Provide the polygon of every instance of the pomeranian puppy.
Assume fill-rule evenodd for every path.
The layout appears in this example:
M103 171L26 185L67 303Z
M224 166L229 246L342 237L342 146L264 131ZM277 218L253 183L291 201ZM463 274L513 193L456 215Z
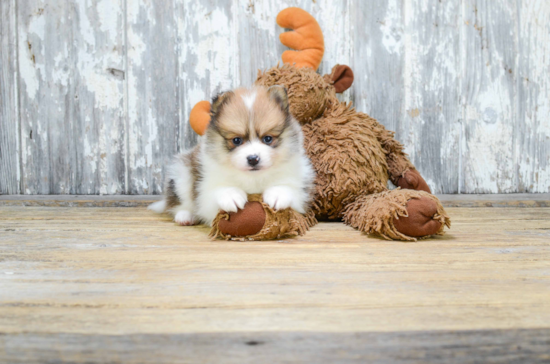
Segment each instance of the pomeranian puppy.
M199 222L211 225L219 211L236 212L244 207L247 200L247 194L262 194L264 202L276 210L291 208L300 213L305 213L311 199L315 174L303 148L303 137L301 126L290 114L287 93L283 86L273 86L268 88L258 87L228 91L213 98L211 109L211 120L204 136L196 147L177 156L168 167L164 199L149 206L155 212L168 212L174 215L174 221L180 225L192 225Z

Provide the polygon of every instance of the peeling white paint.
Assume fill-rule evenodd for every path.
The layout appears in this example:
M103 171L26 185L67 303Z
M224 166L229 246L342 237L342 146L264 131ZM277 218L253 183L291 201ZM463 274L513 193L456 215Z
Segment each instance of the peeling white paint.
M100 109L107 108L115 109L120 107L123 95L121 91L121 86L120 81L109 76L103 71L95 70L88 73L88 77L85 78L87 87L89 91L95 94L95 106Z
M196 48L196 54L199 60L194 70L198 77L202 79L206 78L208 72L218 80L221 87L226 88L230 88L234 80L230 79L232 61L231 57L232 51L232 41L228 16L221 9L216 8L209 12L204 7L198 14L205 13L201 22L197 22L199 38Z
M154 8L149 1L139 1L136 0L132 1L128 1L127 4L128 20L129 24L139 24L143 21L147 22L149 26L153 26L157 25L157 20L154 13ZM139 19L144 14L146 19Z
M157 123L156 117L154 116L151 108L149 108L148 113L149 129L149 133L147 141L145 147L146 167L152 167L154 159L153 156L153 146L155 146L155 149L158 149L158 144L163 142L158 140L158 136Z
M98 166L98 162L97 158L99 149L99 145L95 144L96 136L89 132L83 137L83 150L84 148L83 155L87 162L92 175L95 174ZM85 125L91 125L91 119L88 115L85 118Z
M54 65L51 76L52 79L55 84L60 85L67 87L69 83L71 75L69 67L65 67L65 60L69 57L66 44L64 50L58 53L54 58Z
M402 21L399 8L401 6L401 2L398 4L397 0L389 0L387 3L387 13L385 18L381 22L381 29L383 37L382 39L382 43L386 49L390 54L399 54L402 47Z
M43 55L42 41L44 41L45 29L45 16L32 16L30 20L27 32L19 32L18 49L19 47L19 71L21 78L25 85L26 92L29 99L35 99L39 89L39 85L43 80L45 73L43 64L37 62L37 55Z
M96 40L94 35L94 31L95 27L91 23L88 17L88 10L90 9L85 2L79 1L81 2L76 2L77 7L78 5L80 36L90 47L95 48Z
M119 35L121 23L120 18L120 5L117 1L109 0L101 0L97 2L97 10L99 21L99 29L103 32L107 33L109 38L114 38Z
M193 105L221 90L252 82L258 64L269 67L279 61L282 48L276 39L281 30L275 23L276 13L288 6L300 6L311 12L324 30L326 51L319 72L327 74L335 63L350 64L355 72L356 84L342 99L353 97L360 111L374 110L381 123L394 126L411 157L436 192L441 192L449 182L462 177L462 192L515 192L519 188L534 192L550 192L550 89L548 77L550 50L550 4L543 0L535 0L514 6L503 0L495 0L490 7L477 7L477 16L472 2L431 2L427 0L391 0L379 6L353 1L233 1L155 3L143 0L127 2L127 15L122 1L92 0L68 5L33 0L18 5L18 61L22 123L20 148L23 192L36 193L52 184L61 192L74 190L72 179L77 166L64 166L66 178L50 173L44 165L56 166L56 160L75 161L56 154L72 149L56 148L63 131L69 141L84 125L90 129L77 142L82 149L78 167L83 176L82 192L106 194L120 192L125 186L117 168L128 168L128 190L149 193L160 189L163 162L168 158L164 130L179 130L179 148L192 140L187 118ZM163 96L178 94L177 105L166 114L160 109L167 106ZM361 19L361 5L376 13ZM124 33L126 32L128 64L124 67ZM171 59L177 61L177 69L170 73ZM59 29L59 33L52 37L51 29ZM63 123L66 116L78 118ZM128 131L122 126L127 117ZM47 154L49 143L55 144Z
M128 48L128 58L134 67L138 67L142 65L142 57L146 54L147 48L141 37L130 27L127 31L128 42L130 46Z
M107 178L108 169L106 161L106 152L101 151L108 151L107 132L105 123L100 121L100 128L98 138L98 150L99 156L96 156L96 162L98 166L99 170L100 183L99 190L99 194L103 195L108 193L107 188L108 185Z

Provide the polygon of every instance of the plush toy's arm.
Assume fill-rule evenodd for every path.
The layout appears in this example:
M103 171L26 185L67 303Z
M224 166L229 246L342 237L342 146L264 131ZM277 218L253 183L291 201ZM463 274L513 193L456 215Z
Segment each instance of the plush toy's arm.
M431 193L430 188L420 174L415 168L404 151L403 145L394 138L394 132L388 130L382 125L376 122L375 130L378 139L386 153L386 160L390 179L394 185L406 189L421 190Z

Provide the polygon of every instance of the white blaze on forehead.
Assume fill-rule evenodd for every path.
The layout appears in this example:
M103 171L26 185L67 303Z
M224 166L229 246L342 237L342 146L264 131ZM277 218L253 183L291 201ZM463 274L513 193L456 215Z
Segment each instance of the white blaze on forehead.
M250 112L249 115L249 134L251 139L254 139L255 137L253 121L253 107L256 97L256 91L254 90L250 92L250 93L242 95L242 98L246 106Z
M242 98L246 106L249 110L252 110L256 96L256 91L252 91L252 92L248 94L242 95Z

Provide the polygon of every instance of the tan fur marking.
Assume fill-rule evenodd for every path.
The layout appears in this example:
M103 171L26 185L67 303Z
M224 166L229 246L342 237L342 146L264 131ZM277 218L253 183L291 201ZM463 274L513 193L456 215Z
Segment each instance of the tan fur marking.
M229 148L233 147L231 139L237 137L242 137L245 141L269 135L275 139L284 131L286 116L276 101L270 98L267 88L263 87L257 87L251 90L243 89L236 89L226 102L218 117L218 124L220 133L227 141ZM251 110L249 110L243 98L252 93L257 93Z
M274 100L270 98L267 89L262 88L262 92L258 92L255 103L253 108L254 112L254 127L256 132L260 138L266 135L270 135L274 137L278 137L283 132L285 125L286 116L278 104Z
M218 126L224 138L232 138L238 136L243 137L247 135L248 127L248 119L249 112L241 96L248 90L243 89L236 89L227 101L217 118Z
M199 164L198 156L200 152L200 146L195 146L191 152L186 154L180 155L180 157L185 166L189 168L193 177L193 184L192 195L194 201L197 197L198 180L200 179L200 175Z

